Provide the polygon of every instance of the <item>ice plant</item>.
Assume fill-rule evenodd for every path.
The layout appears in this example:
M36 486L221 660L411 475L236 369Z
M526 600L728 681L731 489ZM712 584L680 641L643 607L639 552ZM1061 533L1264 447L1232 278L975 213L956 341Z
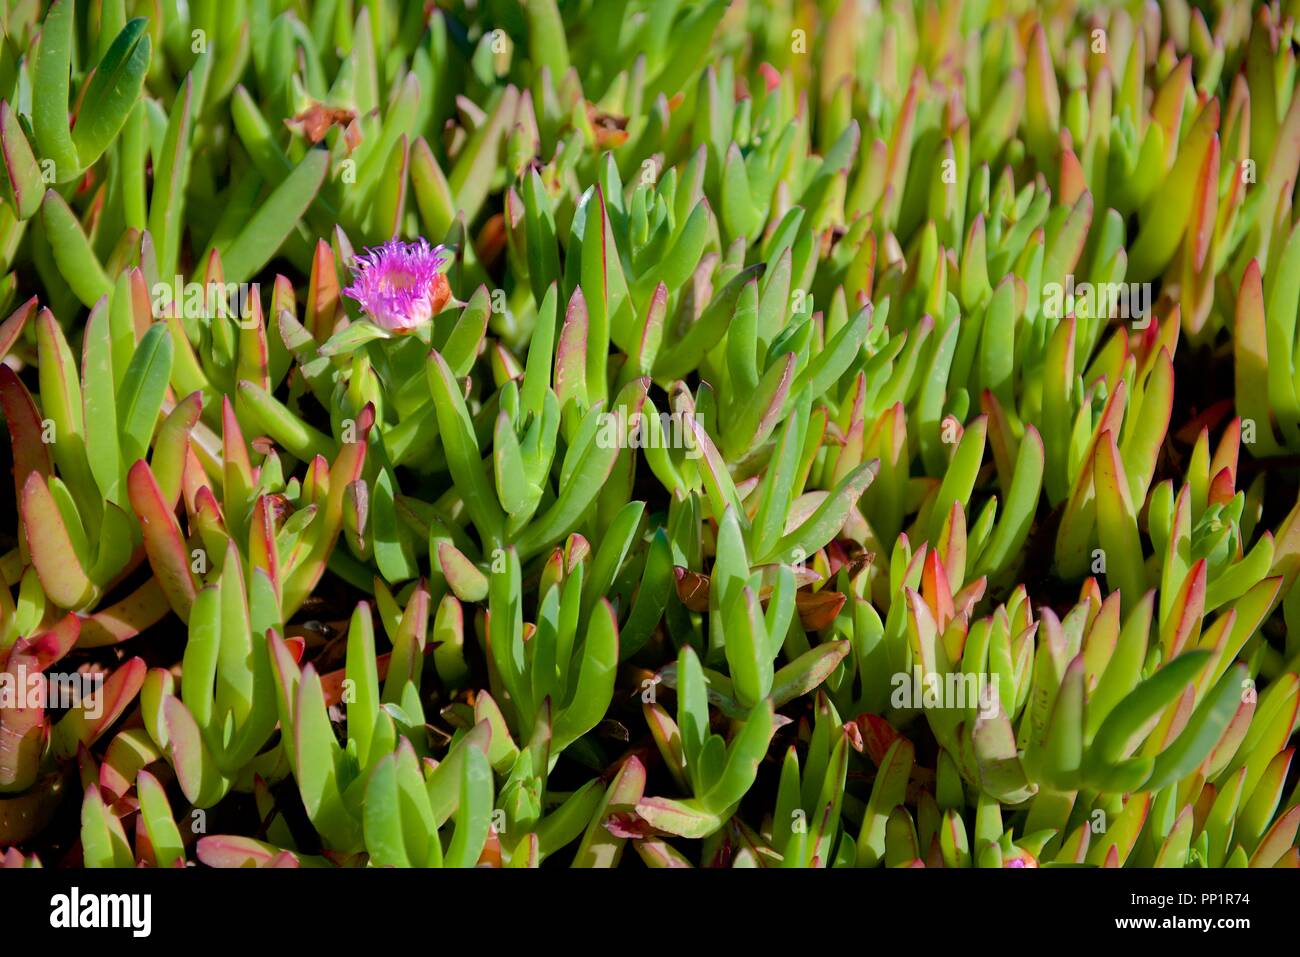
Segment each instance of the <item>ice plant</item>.
M387 332L401 334L409 333L426 323L446 304L451 295L445 273L451 257L442 246L432 247L422 237L417 242L391 241L357 256L355 260L353 284L343 289L343 294L355 300L373 323Z
M4 3L0 89L0 396L16 482L0 565L0 676L62 662L109 678L106 717L0 705L0 838L5 866L550 866L757 867L1300 866L1300 790L1287 789L1300 708L1300 513L1292 454L1300 448L1296 352L1300 114L1285 6L1163 4L1161 17L1067 3L1051 15L966 4L568 2L166 5L129 20L122 3ZM203 815L251 805L262 827L204 834Z
M5 696L0 711L0 843L10 847L30 841L48 822L71 781L75 756L103 736L134 701L144 679L145 661L134 657L109 674L99 671L97 687L74 701L56 700L43 673L65 658L78 641L81 620L71 612L46 631L0 645L0 692ZM67 707L67 711L54 723L47 714L47 707Z

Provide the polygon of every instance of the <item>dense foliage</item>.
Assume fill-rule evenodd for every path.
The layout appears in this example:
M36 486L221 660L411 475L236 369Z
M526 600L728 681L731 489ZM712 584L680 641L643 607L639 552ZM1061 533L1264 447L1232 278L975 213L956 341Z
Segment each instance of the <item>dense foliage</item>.
M1300 794L1290 741L1300 719L1300 227L1292 204L1300 165L1297 2L1045 3L939 0L52 0L0 3L0 391L15 497L0 508L0 850L8 866L617 866L1299 866Z

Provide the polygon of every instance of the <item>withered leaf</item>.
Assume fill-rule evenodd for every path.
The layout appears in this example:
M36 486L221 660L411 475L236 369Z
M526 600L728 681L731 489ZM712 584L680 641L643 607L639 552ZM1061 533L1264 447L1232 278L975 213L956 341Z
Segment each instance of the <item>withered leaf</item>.
M314 145L322 141L334 125L344 129L349 150L354 150L361 140L360 128L356 121L356 111L344 108L333 107L314 101L310 106L293 117L284 121L289 128L304 135Z
M825 590L818 592L797 592L795 599L796 607L801 623L806 630L820 630L829 626L834 620L845 603L847 596L839 592Z

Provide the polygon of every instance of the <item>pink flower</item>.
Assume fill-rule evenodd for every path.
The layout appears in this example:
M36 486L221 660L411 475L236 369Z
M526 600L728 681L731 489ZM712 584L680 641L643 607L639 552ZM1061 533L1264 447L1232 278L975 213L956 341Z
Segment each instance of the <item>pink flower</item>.
M355 300L376 325L393 332L408 332L429 321L446 303L452 294L444 272L452 257L442 245L431 247L424 238L409 243L394 239L356 257L353 284L343 290L343 294Z

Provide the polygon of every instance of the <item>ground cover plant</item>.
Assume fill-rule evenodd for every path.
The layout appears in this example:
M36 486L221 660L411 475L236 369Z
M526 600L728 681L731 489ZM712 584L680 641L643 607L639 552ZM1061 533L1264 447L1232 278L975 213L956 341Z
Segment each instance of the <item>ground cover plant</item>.
M5 866L420 867L1300 867L1300 786L1292 760L1300 707L1300 229L1293 203L1300 161L1296 2L1043 3L938 0L6 0L0 7L0 393L12 480L0 497L0 858Z

